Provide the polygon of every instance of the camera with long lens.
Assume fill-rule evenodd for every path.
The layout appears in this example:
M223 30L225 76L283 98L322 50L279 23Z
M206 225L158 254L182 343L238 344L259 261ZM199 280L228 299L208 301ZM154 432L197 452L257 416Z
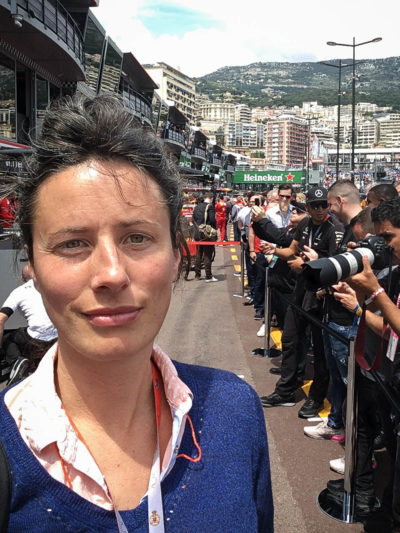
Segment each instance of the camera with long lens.
M382 237L376 236L369 236L362 241L357 243L355 249L327 258L322 258L305 263L302 268L302 274L308 287L313 289L329 286L362 271L363 267L362 257L367 257L370 264L375 269L382 269L390 265L393 249L391 246L387 245Z

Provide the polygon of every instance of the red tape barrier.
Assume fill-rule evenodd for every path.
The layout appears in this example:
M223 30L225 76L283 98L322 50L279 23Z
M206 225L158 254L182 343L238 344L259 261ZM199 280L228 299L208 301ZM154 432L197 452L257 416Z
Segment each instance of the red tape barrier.
M196 254L196 246L199 245L211 245L215 246L216 245L229 246L236 245L240 245L240 241L187 241L187 243L191 256L195 256Z
M225 246L240 245L240 241L188 241L187 244L194 245L214 245Z

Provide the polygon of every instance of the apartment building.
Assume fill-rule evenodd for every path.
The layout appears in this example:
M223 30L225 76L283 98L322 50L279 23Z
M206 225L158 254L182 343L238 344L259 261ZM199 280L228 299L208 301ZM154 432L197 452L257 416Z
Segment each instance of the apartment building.
M197 107L198 116L200 117L202 121L212 121L216 122L220 124L234 122L235 120L235 105L232 103L219 102L205 101L207 102L200 103Z
M366 120L359 123L358 124L356 135L356 146L360 148L373 148L378 143L379 129L379 123L375 120Z
M265 126L265 158L268 163L277 164L293 167L294 166L303 168L307 151L307 144L309 141L309 134L307 121L298 117L283 115L275 119L271 119Z
M163 101L170 101L189 119L190 123L194 124L195 118L195 100L196 98L195 83L192 79L178 70L170 66L163 62L157 62L159 63L143 65L145 69L151 77L159 86L157 92Z
M262 148L264 147L264 136L265 128L263 124L259 124L252 122L234 122L226 124L224 129L226 145L231 147L232 149L237 148L247 148L251 149Z
M377 119L379 123L379 145L389 148L394 147L400 147L400 113L392 113Z
M247 123L251 122L251 110L248 105L242 104L238 104L240 105L235 105L235 122L242 122Z

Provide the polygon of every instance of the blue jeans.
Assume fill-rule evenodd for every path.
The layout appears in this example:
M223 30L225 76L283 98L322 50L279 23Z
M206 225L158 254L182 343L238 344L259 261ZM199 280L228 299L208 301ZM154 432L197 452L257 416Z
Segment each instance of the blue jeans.
M349 350L348 345L340 341L333 336L328 334L324 329L323 337L326 361L331 377L331 411L328 418L328 426L339 429L343 427L343 416L342 411L343 403L346 397L347 391L348 362ZM344 326L336 324L335 322L330 321L326 324L347 339L355 335L356 331L355 326Z

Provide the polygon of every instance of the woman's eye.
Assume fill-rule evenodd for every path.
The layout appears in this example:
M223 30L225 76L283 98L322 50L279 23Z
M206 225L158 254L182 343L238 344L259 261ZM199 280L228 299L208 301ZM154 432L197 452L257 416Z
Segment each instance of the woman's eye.
M71 249L72 248L76 248L82 245L82 241L78 240L71 240L66 242L61 245L65 248Z
M129 242L133 244L141 244L145 243L147 239L146 236L145 236L141 234L133 234L129 235Z

